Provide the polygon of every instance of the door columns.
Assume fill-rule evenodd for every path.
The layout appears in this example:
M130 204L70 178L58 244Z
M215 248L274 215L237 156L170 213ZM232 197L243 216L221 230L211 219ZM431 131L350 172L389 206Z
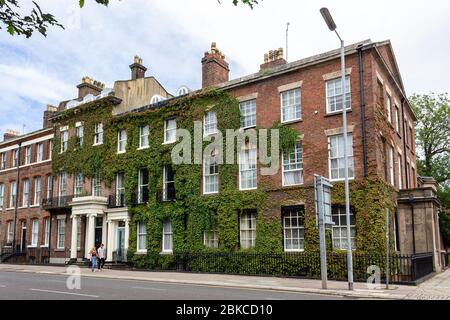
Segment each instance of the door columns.
M70 259L77 259L77 230L78 232L77 227L79 222L80 216L77 215L73 215L71 216L72 220L72 225L71 242Z

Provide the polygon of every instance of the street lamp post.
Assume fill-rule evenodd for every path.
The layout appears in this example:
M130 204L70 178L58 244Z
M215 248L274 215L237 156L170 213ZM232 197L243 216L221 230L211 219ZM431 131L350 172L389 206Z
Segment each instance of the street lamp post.
M347 117L346 96L345 79L346 81L345 64L345 55L344 40L339 35L336 29L336 25L328 9L326 8L321 8L320 11L330 31L334 31L338 37L341 43L341 76L342 98L343 120L344 151L344 160L345 182L346 219L347 239L347 258L348 280L349 291L354 289L353 274L353 265L351 239L350 216L349 184L348 169L348 154L347 149L348 145L347 128Z

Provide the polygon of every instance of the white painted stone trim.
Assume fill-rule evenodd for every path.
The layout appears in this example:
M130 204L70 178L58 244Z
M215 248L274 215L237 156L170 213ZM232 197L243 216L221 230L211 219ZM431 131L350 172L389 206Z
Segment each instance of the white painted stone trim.
M341 126L340 128L336 128L332 129L324 130L325 135L328 136L332 136L336 135L343 134L343 129ZM349 125L351 126L347 126L347 133L353 133L355 126L353 125Z
M340 71L330 72L332 73L323 74L322 76L325 81L338 78L341 77L341 71L339 70ZM346 72L346 76L351 74L352 70L352 68L347 68L345 74Z
M253 93L243 96L242 96L235 98L241 102L257 99L258 95L258 93L256 92L254 93Z
M301 88L303 83L303 80L302 80L300 81L299 81L283 85L278 87L278 91L279 93L290 90L294 89Z

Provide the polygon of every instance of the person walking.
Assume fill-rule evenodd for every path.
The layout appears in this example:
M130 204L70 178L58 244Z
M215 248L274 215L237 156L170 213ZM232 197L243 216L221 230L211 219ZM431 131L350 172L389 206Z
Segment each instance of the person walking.
M94 272L96 268L97 262L97 255L98 255L96 250L95 245L89 252L89 253L91 257L91 262L92 272Z
M98 265L98 269L100 270L104 268L105 261L106 255L106 249L104 248L104 244L101 244L97 251L98 255L98 260L99 258Z

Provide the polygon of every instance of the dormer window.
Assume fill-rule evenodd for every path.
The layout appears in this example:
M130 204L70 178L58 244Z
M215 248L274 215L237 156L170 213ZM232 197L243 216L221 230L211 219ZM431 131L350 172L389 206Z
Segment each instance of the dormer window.
M165 98L159 95L156 95L152 96L152 97L150 101L150 104L155 104L160 102L164 100L165 100Z
M190 90L187 87L183 86L181 87L177 90L177 94L175 95L179 96L182 96L188 94Z

